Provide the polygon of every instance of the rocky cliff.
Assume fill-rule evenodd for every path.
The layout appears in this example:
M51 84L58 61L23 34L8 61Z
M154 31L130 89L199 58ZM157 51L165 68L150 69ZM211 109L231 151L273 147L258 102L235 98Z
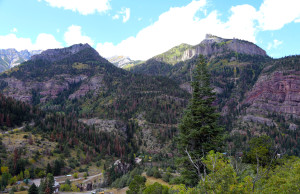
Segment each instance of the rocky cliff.
M201 54L205 56L218 55L222 55L226 53L227 52L235 52L243 54L252 55L254 55L267 56L266 52L253 43L247 41L236 39L224 39L216 36L210 35L206 35L206 37L200 44L195 46L192 48L185 50L181 59L183 61L190 59Z
M243 120L247 119L250 115L270 120L266 123L269 125L277 125L274 121L270 124L270 121L279 116L284 118L290 124L292 129L296 128L295 127L294 121L300 119L300 62L299 57L287 57L289 58L281 59L277 60L270 65L267 65L262 72L257 81L251 90L245 95L245 99L243 100L242 105L246 106L246 115ZM253 122L263 123L258 119L252 119Z
M200 44L193 46L186 44L182 44L171 49L166 52L156 56L150 60L155 60L173 65L179 62L188 60L192 58L201 54L208 57L214 56L218 56L227 54L230 52L235 52L241 54L252 55L267 56L266 52L262 49L256 45L250 42L242 40L236 39L226 39L219 37L213 35L207 34L204 40Z

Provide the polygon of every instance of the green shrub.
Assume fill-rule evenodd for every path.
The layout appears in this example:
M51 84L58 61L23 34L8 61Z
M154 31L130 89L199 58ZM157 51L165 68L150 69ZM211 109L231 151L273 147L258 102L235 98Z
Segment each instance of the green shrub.
M146 175L149 176L153 176L154 172L153 174L153 171L151 167L147 170Z
M153 193L157 194L155 193L160 194L168 194L169 188L166 186L164 186L156 182L154 184L150 185L147 187L146 188L143 192L143 194L155 194Z
M60 187L60 191L71 191L71 186L68 184L62 184Z

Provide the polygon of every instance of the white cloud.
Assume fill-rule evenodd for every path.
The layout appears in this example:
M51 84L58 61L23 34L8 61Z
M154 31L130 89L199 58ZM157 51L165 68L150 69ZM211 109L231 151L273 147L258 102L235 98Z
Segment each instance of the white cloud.
M300 23L300 18L299 18L294 21L296 23Z
M53 35L49 34L42 33L37 36L35 44L34 42L33 44L30 38L26 38L18 37L14 34L9 34L4 36L0 36L0 47L3 49L14 48L17 50L26 50L24 49L33 50L43 50L53 48L60 48L62 47L61 43L56 40Z
M100 12L98 13L104 12L110 9L111 8L109 2L111 0L43 0L47 2L48 2L50 6L54 7L63 8L66 10L78 11L79 13L83 15L93 14L96 12Z
M14 28L10 31L13 32L14 32L14 33L18 31L17 28Z
M274 49L278 48L279 45L283 44L283 41L280 41L276 39L274 39L272 43L268 43L267 50L269 50L273 48Z
M281 29L284 25L294 21L300 17L300 1L298 0L264 0L258 12L258 19L260 26L261 30L277 30Z
M126 8L122 9L123 10L119 13L124 15L122 17L123 19L123 23L125 23L129 20L130 16L130 8Z
M117 14L112 17L114 20L119 19L119 15Z
M120 55L129 56L134 59L142 59L144 60L168 50L169 49L182 43L186 43L194 45L199 43L205 36L205 34L209 33L227 38L232 38L234 37L255 42L255 38L256 30L255 26L256 12L255 8L249 5L243 5L230 8L232 14L226 23L218 19L219 15L217 11L212 11L202 18L195 17L196 13L199 11L205 12L206 0L200 0L198 1L194 1L183 7L170 8L170 10L160 15L158 20L151 25L143 29L134 37L130 37L116 45L109 43L99 43L96 48L101 55L108 57L115 55Z
M121 18L119 17L122 16L122 20L124 24L125 23L129 20L130 16L130 8L122 8L121 11L120 11L112 17L114 20L117 19Z
M36 42L33 46L34 50L39 50L37 49L44 50L52 48L60 48L62 47L61 43L57 41L53 35L44 33L40 33L42 34L39 34L36 40Z
M222 37L232 38L234 37L250 41L255 43L256 41L255 36L257 32L257 30L255 26L255 21L257 17L257 14L255 8L249 5L239 5L231 8L231 10L230 10L232 14L227 22L222 25L224 26L220 29L220 33L216 33Z
M74 44L83 43L87 43L93 46L94 44L93 40L89 37L82 34L81 30L81 26L71 25L73 26L68 27L68 32L67 30L64 34L64 39L67 45L69 46Z

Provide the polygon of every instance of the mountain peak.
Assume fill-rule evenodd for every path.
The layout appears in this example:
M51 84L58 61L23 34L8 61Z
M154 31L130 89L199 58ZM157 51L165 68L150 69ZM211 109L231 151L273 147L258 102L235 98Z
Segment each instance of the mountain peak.
M75 44L69 47L56 49L49 49L47 50L42 52L41 54L32 56L31 59L32 61L41 60L52 62L57 62L75 55L78 54L83 51L87 51L85 53L86 57L87 57L92 60L96 60L107 63L107 60L106 60L99 55L97 51L88 44L87 43L85 44Z

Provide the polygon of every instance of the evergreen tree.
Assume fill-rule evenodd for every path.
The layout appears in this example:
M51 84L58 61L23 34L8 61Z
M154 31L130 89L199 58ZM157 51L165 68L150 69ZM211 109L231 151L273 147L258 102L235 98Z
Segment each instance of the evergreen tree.
M192 82L192 98L182 118L179 128L178 146L181 156L179 162L183 169L182 175L187 185L195 185L199 182L202 171L200 169L204 170L201 160L210 150L219 150L222 144L222 136L223 128L218 125L219 114L216 113L216 109L213 105L215 98L215 94L210 86L210 76L207 69L205 60L203 56L200 56L197 61L194 71L195 71Z
M30 186L30 187L28 191L28 194L38 194L38 189L34 183Z
M48 162L46 170L46 174L51 173L52 173L52 169L50 164Z
M39 193L44 194L52 194L54 191L53 187L54 185L54 176L50 173L46 175L48 176L43 179L42 178L40 184L39 189Z

